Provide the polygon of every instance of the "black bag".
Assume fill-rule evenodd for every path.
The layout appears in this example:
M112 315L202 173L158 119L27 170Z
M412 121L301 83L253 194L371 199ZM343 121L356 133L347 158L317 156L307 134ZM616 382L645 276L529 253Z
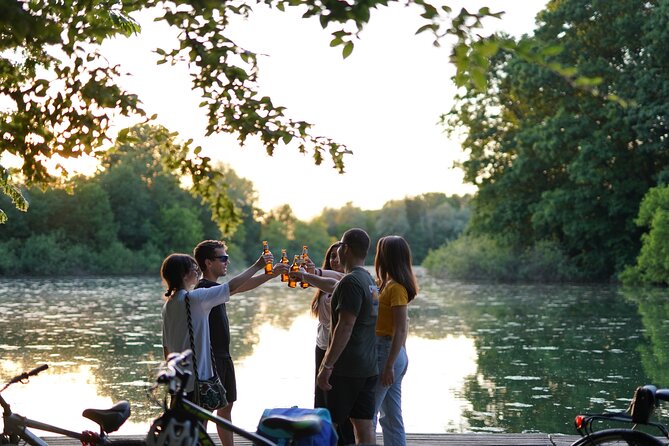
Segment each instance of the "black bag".
M644 424L648 422L655 409L656 404L655 402L654 387L650 386L640 386L635 389L634 396L630 405L630 410L633 423L639 423Z
M215 375L208 380L196 380L197 391L196 394L196 404L208 410L212 411L224 407L228 404L226 396L226 391L218 376Z
M212 362L213 376L207 380L200 380L198 376L196 353L192 328L192 322L188 292L185 298L187 313L187 320L191 346L195 381L195 403L201 407L210 411L225 407L228 403L226 396L226 391L220 380L216 370L215 360L210 344L210 351L212 354Z

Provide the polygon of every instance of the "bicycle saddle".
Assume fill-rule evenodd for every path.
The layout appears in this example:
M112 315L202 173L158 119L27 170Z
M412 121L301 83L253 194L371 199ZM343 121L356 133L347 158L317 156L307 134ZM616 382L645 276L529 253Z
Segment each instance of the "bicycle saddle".
M265 418L261 421L261 424L270 429L281 429L291 433L295 439L315 434L321 431L322 427L322 419L316 415L311 415L309 414L296 417L292 417L280 415L272 415Z
M115 431L130 417L130 403L127 401L121 401L113 406L109 409L85 409L81 415L97 423L101 428L103 432L110 433Z

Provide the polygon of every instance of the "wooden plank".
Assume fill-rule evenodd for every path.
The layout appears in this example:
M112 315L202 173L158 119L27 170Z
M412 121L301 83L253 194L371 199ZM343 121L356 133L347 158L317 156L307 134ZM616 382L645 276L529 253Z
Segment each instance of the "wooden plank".
M430 434L409 433L407 437L407 446L568 446L578 439L578 436L557 434L524 434L456 433ZM43 437L50 446L80 446L80 443L69 438L60 436ZM236 435L235 440L235 446L251 446L250 442ZM135 440L142 439L144 436L117 436L112 435L111 439L130 439ZM216 444L220 445L217 435L210 432ZM377 435L377 445L383 445L382 437Z

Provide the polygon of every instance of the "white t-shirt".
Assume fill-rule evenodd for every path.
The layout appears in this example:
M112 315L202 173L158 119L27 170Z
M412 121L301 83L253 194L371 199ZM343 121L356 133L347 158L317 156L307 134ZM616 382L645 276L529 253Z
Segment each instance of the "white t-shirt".
M209 320L209 314L212 308L218 305L229 302L230 298L230 292L228 282L221 285L208 288L199 288L188 292L189 298L196 358L198 369L198 378L204 380L213 377L213 371L210 347ZM185 301L186 289L180 289L162 306L162 336L163 346L168 353L181 352L187 349L191 349L191 345L187 322L187 314ZM186 390L190 393L194 388L194 375Z
M329 342L330 336L331 305L331 294L327 293L323 293L318 302L318 321L316 345L322 350L327 350Z

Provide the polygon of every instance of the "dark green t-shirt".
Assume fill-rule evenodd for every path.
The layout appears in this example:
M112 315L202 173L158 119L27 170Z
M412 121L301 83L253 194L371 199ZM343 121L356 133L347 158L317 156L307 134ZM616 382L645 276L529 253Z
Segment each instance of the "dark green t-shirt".
M368 377L378 375L376 348L375 328L378 311L378 293L376 285L368 271L362 267L357 267L340 280L332 296L331 304L332 310L332 318L331 331L333 332L339 320L340 312L345 311L352 313L357 317L349 341L334 366L333 374L349 377Z

